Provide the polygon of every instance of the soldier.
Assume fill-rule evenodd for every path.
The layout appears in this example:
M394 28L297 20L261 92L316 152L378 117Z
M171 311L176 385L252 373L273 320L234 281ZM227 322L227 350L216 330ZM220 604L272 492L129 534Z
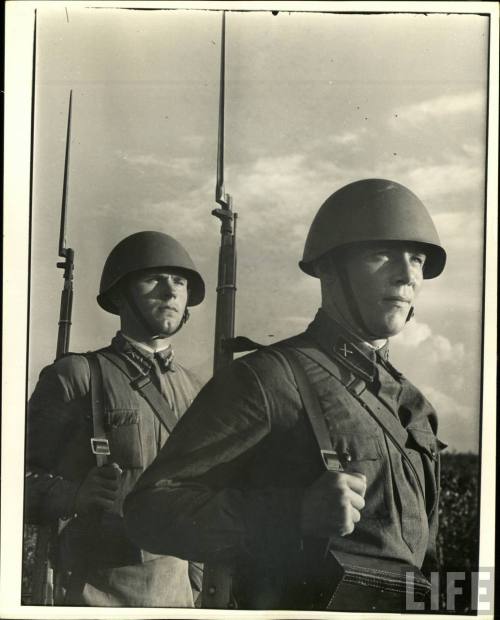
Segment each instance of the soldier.
M141 473L154 459L180 417L195 397L201 385L195 376L174 360L170 338L182 328L189 316L188 306L200 305L204 297L204 282L185 249L173 238L160 232L145 231L126 237L112 250L104 266L97 301L104 310L120 317L120 329L109 346L89 354L68 354L43 370L30 401L28 411L28 446L27 515L30 522L42 524L59 522L61 531L58 544L56 592L60 593L56 604L103 606L150 606L193 607L193 593L201 589L200 567L177 558L149 553L140 549L125 534L121 505ZM95 462L107 452L107 463L99 468Z
M407 596L425 596L428 584L420 570L434 567L438 509L438 453L443 445L436 437L437 419L431 403L389 362L388 339L401 331L410 317L423 280L439 276L447 258L425 205L409 190L396 182L371 178L346 185L327 199L312 222L300 267L304 272L321 280L322 306L305 333L239 359L205 386L155 462L143 475L125 505L125 521L131 536L146 549L210 563L212 578L205 593L206 605L257 608L404 611Z

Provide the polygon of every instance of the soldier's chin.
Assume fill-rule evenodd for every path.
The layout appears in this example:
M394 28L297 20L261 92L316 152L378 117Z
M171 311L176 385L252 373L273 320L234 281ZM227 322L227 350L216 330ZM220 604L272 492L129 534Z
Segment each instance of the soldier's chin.
M160 335L160 337L166 337L173 334L179 326L180 320L174 321L166 321L161 323L158 327L158 332Z
M376 338L379 339L386 339L396 335L401 332L407 322L404 317L397 315L390 315L390 316L381 318L380 320L371 324L367 324L367 327L370 331L370 339Z
M380 330L384 335L380 337L389 338L395 336L401 332L405 326L406 322L406 318L401 316L393 317L384 322L384 324Z

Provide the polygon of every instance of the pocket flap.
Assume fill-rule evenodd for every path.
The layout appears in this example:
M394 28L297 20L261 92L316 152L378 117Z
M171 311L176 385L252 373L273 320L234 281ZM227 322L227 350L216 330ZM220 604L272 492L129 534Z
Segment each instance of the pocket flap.
M407 430L410 437L419 450L424 452L433 459L436 460L440 451L448 446L442 442L434 435L432 431L408 427Z
M105 414L106 424L108 428L118 427L123 425L138 424L138 411L135 409L113 409L111 410L106 410Z

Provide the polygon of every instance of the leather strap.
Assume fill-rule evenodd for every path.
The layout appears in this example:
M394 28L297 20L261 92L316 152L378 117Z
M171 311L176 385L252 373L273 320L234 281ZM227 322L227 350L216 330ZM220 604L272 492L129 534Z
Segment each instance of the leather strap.
M117 367L129 379L131 387L140 394L148 404L159 421L170 434L178 420L173 410L168 402L153 383L149 374L144 374L128 363L119 355L113 352L106 350L99 353Z
M343 471L343 467L339 456L333 447L329 430L320 404L318 395L312 386L301 363L299 362L297 349L287 348L281 348L269 349L270 351L277 352L281 355L286 358L292 370L303 405L311 426L318 445L323 462L327 470L332 471Z
M93 353L89 353L85 355L88 362L90 371L90 391L93 427L93 436L91 440L92 451L96 457L97 466L100 467L104 465L108 462L109 450L109 446L104 425L103 381L101 369L97 354Z
M383 429L386 435L400 453L410 468L425 502L425 493L421 479L413 463L405 449L408 438L407 432L389 408L384 405L379 399L366 389L366 384L363 380L356 378L347 384L338 366L327 354L317 348L302 346L295 349L320 365L338 380L361 405L378 425ZM302 368L305 378L309 384L307 376ZM310 411L306 411L310 420L311 418ZM342 365L342 359L338 357L338 362ZM286 356L289 361L291 356ZM280 349L281 353L286 349Z

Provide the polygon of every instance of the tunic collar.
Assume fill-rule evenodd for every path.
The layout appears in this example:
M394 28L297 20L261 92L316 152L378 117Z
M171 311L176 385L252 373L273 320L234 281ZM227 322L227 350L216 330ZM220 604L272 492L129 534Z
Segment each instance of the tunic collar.
M148 347L134 341L119 331L112 341L112 347L119 353L126 357L144 374L149 374L154 367L156 362L161 372L171 371L175 373L174 360L174 354L171 345L164 349L154 352Z
M366 381L373 382L377 376L377 362L388 362L389 349L387 341L378 351L368 343L363 341L337 323L324 310L319 309L314 320L307 328L307 332L325 352L337 358L355 374L361 377Z

